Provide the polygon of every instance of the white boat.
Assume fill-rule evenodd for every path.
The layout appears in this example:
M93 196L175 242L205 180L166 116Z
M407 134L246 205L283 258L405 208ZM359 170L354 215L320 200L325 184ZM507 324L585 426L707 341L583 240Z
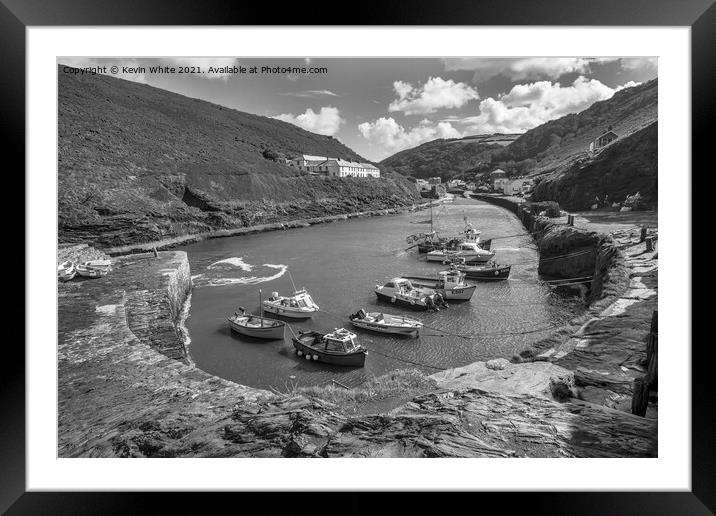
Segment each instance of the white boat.
M377 332L402 335L413 337L417 337L424 324L419 321L401 316L377 312L366 312L362 309L357 312L349 316L349 318L354 326L360 328Z
M111 270L111 260L93 260L84 262L82 264L88 267L103 269L107 269Z
M375 292L378 298L391 303L408 307L414 310L439 310L440 306L446 307L448 306L444 299L437 291L426 288L418 288L412 285L410 281L403 278L397 277L382 285L376 285Z
M228 317L229 326L234 331L242 335L257 338L273 340L284 338L285 322L271 319L263 317L263 305L261 301L261 290L259 290L261 312L260 316L245 313L245 309L240 307L241 313L235 312L233 316Z
M280 315L289 318L306 319L312 317L319 309L319 307L310 296L305 289L300 290L296 290L292 296L281 296L276 292L272 292L271 297L263 301L262 305L264 310L268 312Z
M58 279L61 281L68 281L74 278L77 273L75 265L72 261L66 261L58 266Z
M408 279L415 287L424 287L433 289L440 293L446 300L470 300L476 289L476 285L472 285L465 282L466 273L453 269L439 272L436 278L407 276L402 277Z
M84 277L95 278L99 278L107 275L109 268L99 268L88 266L84 263L76 266L77 274Z
M483 263L489 261L495 256L495 252L481 248L479 244L475 242L462 242L453 250L437 250L427 253L427 260L444 263L451 261L456 258L462 258L467 262L474 262Z

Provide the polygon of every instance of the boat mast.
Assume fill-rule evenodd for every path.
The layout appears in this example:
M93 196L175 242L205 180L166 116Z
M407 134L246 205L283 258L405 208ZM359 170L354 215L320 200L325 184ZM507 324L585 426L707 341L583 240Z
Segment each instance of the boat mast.
M261 327L263 327L264 312L262 300L262 290L260 289L259 288L260 306L260 319Z

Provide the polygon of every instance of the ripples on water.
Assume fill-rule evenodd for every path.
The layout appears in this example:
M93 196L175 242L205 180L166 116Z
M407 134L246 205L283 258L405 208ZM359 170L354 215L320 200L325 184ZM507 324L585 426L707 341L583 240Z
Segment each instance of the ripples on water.
M406 251L406 235L426 230L417 221L425 221L426 212L343 221L304 228L204 241L181 248L188 252L194 285L191 309L186 325L191 336L190 354L197 366L211 373L246 385L283 390L289 385L322 385L334 379L349 385L357 385L369 378L394 370L415 367L429 373L496 357L508 358L531 343L548 336L552 328L572 316L575 307L553 295L537 281L538 256L534 243L518 219L506 210L484 203L467 200L443 207L434 225L441 233L458 233L464 226L463 217L467 216L484 238L492 238L497 261L514 264L509 281L480 283L470 302L452 302L449 309L438 312L416 312L377 301L373 288L394 276L402 274L434 274L446 267L428 262L415 250ZM346 369L303 360L294 354L289 327L284 342L253 340L230 333L226 318L241 306L254 313L259 313L259 287L267 297L273 290L285 295L293 290L291 278L298 288L305 286L323 311L307 321L288 321L293 330L311 328L326 331L342 326L355 331L369 352L364 369ZM369 311L383 311L416 317L434 329L425 329L418 340L363 332L352 327L346 316L362 307Z

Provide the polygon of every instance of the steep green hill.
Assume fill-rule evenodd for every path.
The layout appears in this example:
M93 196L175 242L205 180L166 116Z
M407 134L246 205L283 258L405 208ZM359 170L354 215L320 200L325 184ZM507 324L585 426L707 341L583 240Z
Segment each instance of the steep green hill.
M557 200L563 208L573 210L587 210L595 201L595 196L602 200L606 194L611 201L623 201L626 196L639 192L647 206L655 207L658 205L658 121L616 142L606 148L593 159L579 160L561 172L548 175L538 183L532 196L532 200Z
M282 121L237 111L149 86L101 75L64 74L60 65L58 72L58 190L60 241L89 241L106 247L207 230L371 209L380 209L410 203L419 198L414 185L401 176L388 174L378 180L323 178L304 176L274 159L305 153L362 161L366 160L332 137L314 134Z
M610 126L623 139L656 121L658 116L658 81L655 79L641 85L618 91L609 99L595 103L587 109L575 114L570 114L539 126L523 134L503 150L492 157L495 163L519 163L525 160L535 160L530 174L542 174L568 167L578 159L583 158L591 142L601 134Z
M486 173L497 168L507 171L509 175L539 175L570 167L577 159L583 158L591 142L610 126L623 139L656 121L658 104L658 83L655 79L644 84L618 91L609 99L595 103L585 110L543 124L520 135L478 135L460 139L434 140L413 148L402 151L381 161L380 165L385 168L406 175L422 177L437 175L447 178L467 172Z
M491 157L519 136L515 134L496 134L492 135L481 135L471 136L459 139L437 139L397 153L380 162L380 166L387 170L397 172L404 175L422 178L437 176L447 179L490 163Z

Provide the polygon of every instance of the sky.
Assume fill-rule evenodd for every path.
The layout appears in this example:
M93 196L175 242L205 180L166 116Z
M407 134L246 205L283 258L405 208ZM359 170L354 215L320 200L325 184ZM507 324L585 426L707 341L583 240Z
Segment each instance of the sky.
M521 133L553 119L584 110L597 101L608 99L618 90L637 85L657 77L657 58L649 57L547 57L486 58L482 57L432 58L243 58L223 57L106 58L58 58L59 63L77 67L106 66L101 73L150 85L238 110L283 120L315 133L333 136L365 158L377 162L397 152L439 138L458 138L474 134ZM175 67L168 72L151 71L152 66Z

